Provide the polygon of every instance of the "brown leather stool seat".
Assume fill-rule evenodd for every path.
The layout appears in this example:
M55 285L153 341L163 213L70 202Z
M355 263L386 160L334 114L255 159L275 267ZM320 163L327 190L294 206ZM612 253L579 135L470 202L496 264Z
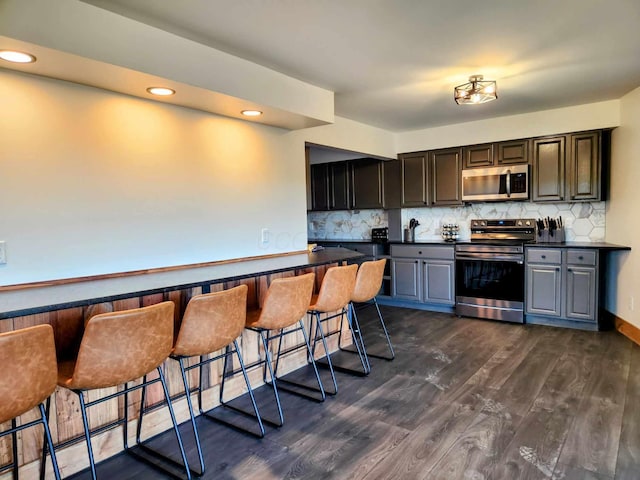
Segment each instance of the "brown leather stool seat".
M367 362L369 370L371 369L369 361L369 357L381 358L388 360L393 360L395 355L387 329L376 298L382 286L386 262L386 258L380 260L363 262L358 269L354 291L352 295L350 305L354 329L361 333L357 336L361 342L361 349ZM390 354L385 356L368 353L366 349L356 311L356 303L359 308L373 305L376 309ZM349 352L356 353L350 350L342 349Z
M246 414L224 401L224 381L228 375L228 359L234 352L237 356L253 408L253 414L248 414L258 419L258 432L252 432L259 437L264 437L264 430L253 394L237 339L245 328L248 285L241 285L224 291L198 295L191 298L185 310L179 332L171 355L179 364L190 414L190 418L195 437L200 464L200 474L204 474L205 466L192 403L190 396L191 391L186 372L198 367L200 376L197 391L200 414L207 418L238 428L236 424L231 423L224 418L213 416L213 410L204 411L202 399L203 366L224 357L223 378L219 392L220 405ZM186 366L185 359L199 356L199 362ZM224 353L206 358L208 355L224 348Z
M12 435L12 462L0 467L0 474L12 469L14 480L18 478L17 432L42 423L44 429L43 459L40 473L44 472L47 449L52 457L53 472L56 479L61 479L48 423L50 398L56 387L57 369L55 345L52 326L45 324L0 334L0 407L0 424L11 420L11 428L0 433L0 437ZM36 407L39 407L40 419L17 426L17 417Z
M358 334L352 327L348 306L354 290L358 265L352 265L331 267L326 271L318 294L314 295L308 307L308 314L312 315L312 325L315 325L312 350L314 354L318 338L322 341L325 353L326 364L319 360L319 364L328 367L334 388L332 392L327 390L327 394L337 394L338 388L334 370L341 370L349 372L354 372L349 368L335 365L331 358L326 340L327 336L340 333L341 329L325 334L321 323L340 316L342 322L346 315L354 340L354 344L360 352L360 342L356 338ZM363 375L368 374L367 363L361 354L362 372L357 372ZM320 314L329 314L322 318Z
M264 358L259 361L263 366L263 377L264 383L272 387L274 394L279 417L277 421L262 418L263 421L276 426L283 426L284 420L278 389L282 389L318 401L324 401L325 394L316 364L313 357L309 340L304 326L303 319L313 291L315 274L309 273L298 276L274 279L268 289L261 309L247 312L246 328L257 332L262 342ZM312 388L304 384L290 382L278 376L278 367L280 355L287 353L281 350L283 336L299 331L303 334L309 360L313 368L317 387ZM269 346L270 342L278 339L278 348L275 357L275 367L271 364L274 360ZM311 389L320 392L320 397L310 395L302 391ZM287 388L286 385L298 387L294 389ZM295 329L289 328L297 324Z
M140 440L142 416L138 419L136 443L146 455L128 447L128 393L142 387L141 411L145 401L145 387L152 383L161 382L183 462L181 466L187 478L191 476L163 372L160 366L167 359L173 348L174 302L164 302L150 306L95 315L87 321L77 357L59 364L58 384L75 392L79 398L92 478L97 478L91 438L92 433L101 432L119 425L123 425L123 438L125 451L145 461L156 464L148 457L156 453L144 445ZM114 398L125 395L124 417L99 428L94 432L90 430L87 417L87 408ZM86 403L84 395L87 390L119 386L124 385L123 390ZM147 375L155 369L158 373L158 378L147 380ZM129 386L128 383L143 376L143 383ZM74 443L79 439L73 439L63 445Z

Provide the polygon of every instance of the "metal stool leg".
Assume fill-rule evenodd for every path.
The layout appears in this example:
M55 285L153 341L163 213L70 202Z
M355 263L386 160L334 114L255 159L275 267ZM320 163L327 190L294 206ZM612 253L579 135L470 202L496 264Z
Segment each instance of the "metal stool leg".
M189 385L184 364L184 358L180 357L178 361L182 377L190 418L191 423L194 433L195 441L200 467L200 471L196 475L202 475L205 471L205 466L201 446L192 403L191 398Z
M362 365L364 374L368 375L371 370L363 337L362 332L353 304L349 303L348 308L347 318L350 330L352 332L353 342L355 346Z
M81 413L83 422L85 439L87 444L88 453L90 465L91 475L93 480L96 480L96 472L94 456L92 446L89 426L84 398L84 395L82 391L76 391L77 395L78 395L81 409Z
M314 346L313 350L315 354L315 345L317 341L318 337L318 333L320 333L320 338L322 342L324 349L327 361L327 365L330 372L331 377L334 388L333 392L329 391L326 391L327 394L332 395L336 395L338 391L337 381L335 375L335 374L328 347L322 326L319 312L314 312L315 320L315 325ZM324 365L322 362L320 365ZM344 315L344 308L343 313Z
M51 457L54 476L56 480L60 480L61 477L57 460L55 453L52 439L48 422L50 407L50 398L47 398L46 405L40 404L39 407L44 429L45 442L43 446L43 457L41 465L41 479L43 480L45 475L46 458L47 450Z

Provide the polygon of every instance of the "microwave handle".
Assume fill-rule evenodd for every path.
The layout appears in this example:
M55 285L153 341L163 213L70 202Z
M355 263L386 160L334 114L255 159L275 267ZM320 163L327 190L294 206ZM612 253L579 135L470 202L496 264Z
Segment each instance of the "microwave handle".
M511 170L507 170L506 185L506 193L507 197L510 197L511 195Z

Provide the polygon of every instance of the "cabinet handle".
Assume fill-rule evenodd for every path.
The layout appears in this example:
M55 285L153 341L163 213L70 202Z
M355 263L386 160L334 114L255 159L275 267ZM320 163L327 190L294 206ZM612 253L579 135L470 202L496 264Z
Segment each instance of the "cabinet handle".
M574 270L571 268L567 268L568 273L569 272L572 272Z
M422 251L419 251L418 254L421 255L422 255Z
M560 271L560 268L558 267L555 268L556 271Z
M541 255L541 257L542 259L546 259L546 255Z
M583 256L579 256L578 258L579 260L583 260Z

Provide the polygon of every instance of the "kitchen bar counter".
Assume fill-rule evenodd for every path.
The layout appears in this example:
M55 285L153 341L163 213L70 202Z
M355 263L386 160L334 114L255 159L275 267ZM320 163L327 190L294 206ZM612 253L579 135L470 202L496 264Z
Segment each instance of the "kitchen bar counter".
M95 312L119 311L169 301L176 305L176 320L180 319L191 298L198 294L221 290L244 284L248 287L247 308L261 308L270 283L275 279L311 272L316 273L316 291L329 267L363 257L361 253L341 248L331 248L315 253L305 252L217 262L207 264L101 276L27 285L0 287L0 333L46 323L53 328L58 359L72 358L77 353L84 330L85 321ZM83 434L83 424L77 409L77 401L67 390L58 388L55 392L50 421L54 443L59 444ZM282 338L282 349L287 352L279 361L281 375L307 365L304 342L300 331ZM86 447L83 442L57 449L58 459L65 477L87 466ZM18 451L22 452L20 463L27 478L37 478L41 448L31 437L18 437ZM217 405L222 364L218 362L203 368L203 403L210 408ZM254 364L261 356L256 332L244 329L240 341L246 365ZM105 432L97 436L101 459L122 452L122 435ZM148 412L147 435L151 437L172 427L163 410ZM168 359L164 364L170 395L177 395L183 391L178 363ZM119 419L119 408L109 401L91 408L91 417L105 423ZM188 421L187 399L181 398L173 403L179 422ZM343 343L350 343L350 333L338 318L328 320L327 327L331 332L343 328ZM243 393L243 382L236 377L228 381L228 395L232 397ZM263 383L262 368L256 367L247 372L255 389ZM161 401L161 395L149 389L147 400L151 405ZM10 451L9 436L0 441L0 452ZM329 352L337 350L337 336L327 339ZM129 432L135 431L136 415L129 417ZM98 395L112 392L108 388ZM19 423L32 419L25 416ZM320 348L316 354L324 355Z
M341 248L334 248L313 253L289 254L241 261L221 262L207 266L197 267L95 280L90 280L64 284L2 291L0 286L0 320L10 318L75 307L139 296L149 295L202 286L208 284L240 280L253 277L341 262L361 257L360 253Z

